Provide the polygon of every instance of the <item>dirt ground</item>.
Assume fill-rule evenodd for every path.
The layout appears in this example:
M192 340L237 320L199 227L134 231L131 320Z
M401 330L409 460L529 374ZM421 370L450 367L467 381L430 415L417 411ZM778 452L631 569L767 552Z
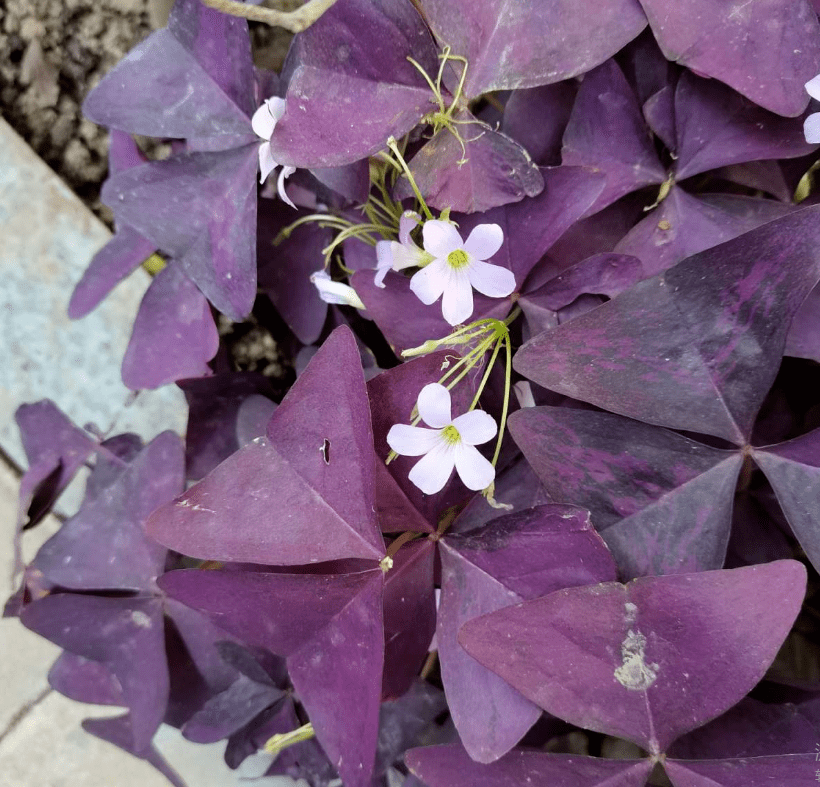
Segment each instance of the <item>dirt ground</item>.
M107 171L107 136L105 131L82 117L80 109L83 98L127 52L155 29L165 24L172 0L0 0L0 107L3 116L52 169L56 171L92 210L110 225L110 212L99 202L99 191ZM287 50L289 35L262 25L251 24L256 64L271 68L279 67Z

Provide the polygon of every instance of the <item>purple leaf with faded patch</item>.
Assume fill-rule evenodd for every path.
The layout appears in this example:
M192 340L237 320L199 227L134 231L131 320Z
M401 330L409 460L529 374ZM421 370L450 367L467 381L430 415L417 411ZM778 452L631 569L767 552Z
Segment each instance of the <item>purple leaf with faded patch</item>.
M272 416L267 435L240 449L175 501L157 510L148 522L148 532L161 543L188 555L205 559L288 565L355 557L379 560L385 553L375 514L373 484L374 462L369 407L357 344L350 329L342 326L330 336Z
M48 673L48 682L53 689L73 700L90 704L124 706L125 702L118 680L103 663L85 658L65 650L53 664Z
M524 88L557 82L585 73L606 60L639 34L646 24L646 18L636 0L562 0L558 2L540 3L529 0L483 0L479 2L443 0L421 0L421 7L434 33L442 44L452 46L453 54L466 57L469 64L464 89L470 99L492 90Z
M130 169L109 178L104 185L102 199L114 210L117 220L128 224L162 250L169 253L215 307L235 321L241 321L250 311L256 295L256 174L258 166L257 145L246 145L240 148L219 152L185 153Z
M462 742L472 758L483 763L495 761L515 746L541 714L540 708L465 653L457 641L458 630L465 622L492 611L569 586L593 583L615 579L615 565L602 541L593 529L586 511L568 506L546 505L503 516L464 536L448 536L441 541L442 589L436 633L443 681L452 717Z
M317 22L294 39L285 67L288 83L285 112L277 123L270 141L273 157L277 162L298 167L319 168L340 166L354 162L384 148L388 136L400 138L414 127L424 114L436 108L435 98L424 78L408 60L411 56L434 78L438 67L435 48L430 35L412 4L405 0L341 0L327 10Z
M760 680L791 627L804 599L806 570L798 561L786 560L753 567L632 580L627 586L613 583L564 590L470 621L462 629L458 639L471 655L490 668L547 711L580 726L633 741L654 754L662 753L675 738L697 727L734 705Z
M687 0L671 3L666 0L640 0L654 34L666 58L677 62L704 76L719 79L756 103L780 115L797 116L809 103L803 85L820 71L820 31L816 14L807 0L755 0L731 6L700 0Z
M513 363L518 371L544 387L645 422L713 434L741 444L746 442L760 404L773 381L793 314L820 278L820 225L817 207L792 213L718 246L695 255L659 275L641 283L599 307L530 340L518 352Z
M212 372L207 364L215 355L219 346L219 337L209 304L197 287L174 263L167 266L154 277L141 302L122 364L122 378L125 385L133 390L152 389L183 378L208 376Z
M729 537L734 493L742 459L740 453L711 448L674 433L606 413L555 407L524 408L513 414L508 422L511 434L550 494L557 500L589 507L594 523L615 555L622 577L688 572L722 567Z
M495 207L518 202L527 197L537 196L544 188L543 177L527 152L508 136L475 119L470 113L465 111L457 114L455 121L463 125L457 126L462 138L460 142L451 130L444 128L437 132L410 160L409 168L427 204L441 211L447 208L463 213L483 212ZM395 199L402 200L414 195L409 181L404 175L396 184L393 195Z
M634 762L520 750L511 752L501 759L489 764L476 763L460 745L420 747L409 751L406 756L407 766L430 787L520 787L525 784L571 787L643 787L652 768L650 761Z

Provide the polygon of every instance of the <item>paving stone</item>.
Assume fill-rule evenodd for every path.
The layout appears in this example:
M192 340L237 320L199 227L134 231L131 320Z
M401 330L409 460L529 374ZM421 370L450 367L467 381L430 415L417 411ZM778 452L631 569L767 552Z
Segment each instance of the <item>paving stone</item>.
M0 447L20 467L26 467L25 458L12 415L19 404L47 397L53 399L77 424L93 423L105 432L135 431L147 440L166 428L184 433L186 418L184 395L174 386L140 393L135 400L120 380L120 366L141 297L150 280L141 268L119 286L95 311L80 321L69 321L66 312L69 296L93 255L111 236L107 229L1 118L0 123L0 278L0 422ZM76 494L67 498L69 512L77 503Z

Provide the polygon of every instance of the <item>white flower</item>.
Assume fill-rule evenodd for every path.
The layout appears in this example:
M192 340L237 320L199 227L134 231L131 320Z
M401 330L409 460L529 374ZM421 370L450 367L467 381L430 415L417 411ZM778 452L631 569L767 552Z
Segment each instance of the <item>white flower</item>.
M313 273L310 277L310 281L314 284L317 289L320 299L325 302L331 304L352 306L358 309L365 309L365 305L361 300L356 292L352 287L341 282L333 281L328 273L323 269Z
M423 266L432 261L432 256L417 246L410 236L410 232L422 221L418 213L409 210L404 212L400 219L399 230L399 241L380 241L376 244L377 264L375 283L379 288L384 288L383 280L389 270L399 271L410 267Z
M259 146L260 184L264 182L270 174L279 164L273 158L270 145L270 139L277 123L281 118L285 109L285 100L275 96L265 100L256 111L251 120L253 131L264 140ZM280 198L292 207L296 207L287 195L284 186L285 179L295 172L295 167L289 166L282 166L277 180L277 190Z
M511 294L515 288L514 274L508 269L485 262L499 250L503 242L503 231L498 224L482 224L475 227L464 242L452 223L439 220L431 220L424 223L422 231L425 251L433 256L433 260L411 278L410 288L424 304L430 305L442 295L442 311L444 319L451 325L456 325L465 321L473 312L473 288L490 297L505 297Z
M811 144L820 143L820 113L814 113L805 118L804 124L804 134L807 142ZM820 101L820 75L818 75L805 84L805 88L811 97Z
M419 395L417 405L420 418L433 429L400 424L392 426L387 436L389 447L398 454L408 456L422 456L409 473L409 480L427 494L437 493L444 487L451 475L454 467L465 486L474 491L483 490L494 481L495 467L473 447L491 440L497 434L497 424L490 414L480 410L473 410L451 419L451 398L448 390L439 383L425 385Z

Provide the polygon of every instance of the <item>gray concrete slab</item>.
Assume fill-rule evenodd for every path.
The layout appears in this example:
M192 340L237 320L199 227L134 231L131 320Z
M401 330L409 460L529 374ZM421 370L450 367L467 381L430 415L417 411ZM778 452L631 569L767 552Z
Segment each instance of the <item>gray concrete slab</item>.
M80 321L70 321L65 313L70 295L94 253L110 238L109 231L4 121L0 121L0 281L0 447L21 468L26 462L12 414L21 403L50 397L80 426L90 421L105 432L135 431L147 440L167 428L183 434L187 416L184 395L174 386L140 393L135 400L120 380L120 366L141 297L150 279L141 268L125 281L92 313ZM63 509L69 511L78 499L76 493L63 502Z

